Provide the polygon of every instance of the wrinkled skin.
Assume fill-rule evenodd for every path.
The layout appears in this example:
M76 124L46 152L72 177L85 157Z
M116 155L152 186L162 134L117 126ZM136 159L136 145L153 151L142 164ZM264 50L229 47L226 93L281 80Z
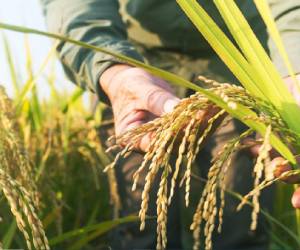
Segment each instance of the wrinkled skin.
M111 103L114 115L115 131L117 136L127 131L143 124L173 110L175 106L179 103L180 99L176 97L169 84L163 80L152 75L142 69L137 68L121 64L117 64L106 70L102 75L99 81L101 87L108 97ZM275 166L275 176L278 177L283 173L291 169L286 160L279 156L275 156L270 164ZM300 105L300 95L294 85L292 79L289 77L284 79L289 89L296 99ZM146 152L151 140L150 134L142 138L136 149ZM295 208L300 208L300 187L294 193L291 200L292 204ZM292 176L282 180L288 183L293 184L300 183L300 176ZM202 120L208 119L212 114L208 111L199 116ZM251 150L254 155L257 155L259 147L255 146Z

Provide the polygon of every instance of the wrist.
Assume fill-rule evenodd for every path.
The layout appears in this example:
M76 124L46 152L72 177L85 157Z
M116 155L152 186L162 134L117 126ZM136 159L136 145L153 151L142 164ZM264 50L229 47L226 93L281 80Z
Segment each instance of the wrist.
M99 83L102 89L109 98L110 100L114 92L115 84L112 84L115 82L114 79L117 76L122 72L125 70L132 68L133 67L125 64L117 64L110 67L104 71L99 79Z

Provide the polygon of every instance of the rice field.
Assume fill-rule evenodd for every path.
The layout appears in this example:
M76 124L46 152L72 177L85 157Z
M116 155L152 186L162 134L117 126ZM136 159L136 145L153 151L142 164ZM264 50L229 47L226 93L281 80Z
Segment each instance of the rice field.
M84 92L80 89L76 89L73 93L58 92L53 81L55 74L47 75L46 79L51 91L50 98L41 101L35 85L40 81L44 81L41 76L36 78L32 70L28 70L28 75L21 77L29 80L22 84L16 91L16 95L11 99L7 97L5 89L1 86L1 162L1 210L1 242L4 249L12 248L45 249L80 249L84 248L89 249L108 245L105 233L120 224L137 220L134 216L111 221L113 213L111 208L115 206L113 196L110 191L108 174L103 173L104 167L112 161L111 157L103 151L103 145L98 134L100 128L111 121L102 120L102 113L107 107L101 104L93 108L94 100L91 96L91 105L87 104L82 97ZM11 64L12 80L18 80L18 69L14 67L12 49L7 42L6 50L7 62ZM49 64L56 59L52 49L45 61Z

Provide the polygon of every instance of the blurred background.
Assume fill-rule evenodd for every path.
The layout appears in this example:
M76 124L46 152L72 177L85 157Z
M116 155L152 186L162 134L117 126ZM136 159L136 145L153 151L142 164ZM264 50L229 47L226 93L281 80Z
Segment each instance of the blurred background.
M1 31L1 35L5 37L9 46L12 51L12 58L16 71L16 73L20 81L25 81L24 77L26 74L26 48L25 41L27 38L27 43L30 44L30 51L32 59L32 68L34 72L37 72L50 51L53 44L49 39L39 36L33 36L31 35L26 37L22 34L14 32L5 31ZM46 26L41 6L38 0L13 0L11 1L2 1L0 12L0 20L7 23L26 26L42 30L46 30ZM56 77L55 86L60 90L73 90L75 87L65 78L59 63L57 61L45 67L37 84L38 92L41 97L49 97L49 87L43 79L48 72L55 70L56 72ZM0 64L1 68L0 83L4 85L9 95L13 96L13 87L11 83L12 80L9 66L6 61L5 48L5 44L2 36L0 40Z

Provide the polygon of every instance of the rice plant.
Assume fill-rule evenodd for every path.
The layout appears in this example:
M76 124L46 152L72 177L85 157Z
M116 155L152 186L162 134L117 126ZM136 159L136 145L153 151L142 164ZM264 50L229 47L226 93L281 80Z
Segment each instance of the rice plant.
M149 202L149 193L155 178L160 178L160 188L157 194L157 199L156 203L158 207L157 222L158 243L157 250L166 248L167 239L165 230L167 221L167 207L171 203L180 168L184 168L184 176L180 183L185 185L185 195L186 206L189 206L190 183L192 171L192 164L208 136L212 135L215 130L227 122L228 113L219 107L202 94L197 93L183 100L172 113L163 116L138 128L131 130L116 138L111 138L121 148L123 144L127 146L119 152L114 162L106 168L111 168L123 157L128 157L141 139L149 133L153 135L152 142L139 169L134 174L133 192L138 181L140 172L146 168L148 172L146 177L139 216L141 220L141 231L145 226L145 219ZM244 88L225 83L218 83L200 76L200 79L211 86L208 90L219 96L233 109L238 105L243 105L255 112L256 116L248 116L243 119L258 120L267 125L267 131L261 145L254 169L254 190L244 197L239 209L251 198L254 206L252 216L251 230L255 230L259 211L259 198L260 190L274 182L273 170L266 167L269 161L270 141L270 134L275 133L285 139L286 143L295 143L299 136L288 129L278 114L275 108L259 98L251 96ZM211 235L216 228L221 232L223 210L225 203L224 197L226 173L231 164L231 158L237 150L246 147L242 143L243 139L253 134L254 130L250 129L228 142L212 161L212 165L207 176L208 180L202 192L202 196L197 207L191 227L195 240L194 249L199 249L200 239L200 223L205 222L204 230L206 250L212 248ZM176 154L176 161L175 166L170 166L170 159L172 154ZM282 179L287 175L295 175L300 170L294 170L283 175ZM167 180L171 176L170 191L166 190L168 186ZM218 198L221 206L217 207ZM216 227L217 216L219 223ZM181 164L185 161L187 165ZM210 113L207 117L208 109ZM217 189L218 185L222 188ZM115 149L114 145L111 150Z
M39 207L39 197L33 176L34 170L29 160L28 155L19 136L19 131L14 112L12 103L5 94L3 87L0 88L0 104L1 112L0 116L1 132L1 156L0 185L3 193L7 200L16 219L17 225L21 232L23 233L28 249L32 249L33 245L37 249L49 249L49 245L41 222L37 214L37 211Z

